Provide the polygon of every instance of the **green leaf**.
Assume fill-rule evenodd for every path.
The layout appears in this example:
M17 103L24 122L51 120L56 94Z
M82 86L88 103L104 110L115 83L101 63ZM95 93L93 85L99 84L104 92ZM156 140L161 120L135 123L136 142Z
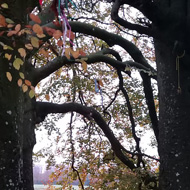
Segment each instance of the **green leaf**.
M32 98L36 95L35 94L34 90L31 89L29 92L29 97Z
M17 70L19 70L21 65L23 65L24 62L22 62L24 61L19 58L16 58L13 63L13 67Z
M0 5L2 6L0 7L7 9L8 9L8 4L4 3Z

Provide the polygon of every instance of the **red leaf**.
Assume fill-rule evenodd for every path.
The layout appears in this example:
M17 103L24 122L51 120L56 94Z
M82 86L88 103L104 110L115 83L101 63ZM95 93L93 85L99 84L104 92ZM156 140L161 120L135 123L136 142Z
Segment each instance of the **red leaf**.
M41 21L39 17L39 16L36 15L31 13L30 15L30 19L35 22L39 24L41 23Z

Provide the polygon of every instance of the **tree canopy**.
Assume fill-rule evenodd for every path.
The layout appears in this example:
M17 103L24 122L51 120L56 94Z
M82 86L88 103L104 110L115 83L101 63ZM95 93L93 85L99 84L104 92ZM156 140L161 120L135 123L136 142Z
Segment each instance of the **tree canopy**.
M0 97L1 101L0 118L2 125L0 131L1 152L0 177L5 176L0 182L2 189L33 189L32 170L32 152L35 141L35 131L45 126L50 136L55 130L56 136L54 140L57 150L53 153L47 150L36 152L35 156L49 155L48 166L54 165L58 168L50 177L50 184L55 180L62 178L60 182L64 188L69 188L74 180L79 179L79 184L84 190L84 182L88 176L90 185L89 189L95 188L110 189L176 189L184 189L190 185L184 184L189 167L187 154L189 150L187 132L188 134L189 92L189 67L187 63L189 58L188 39L189 26L188 21L189 5L188 1L150 0L119 0L89 1L83 0L25 1L21 0L15 1L1 1L0 14L0 47L1 51L0 60ZM147 155L145 148L141 146L141 138L147 133L154 134L147 141L158 148L160 159L155 155ZM63 124L66 135L60 130L56 128L54 121L64 117L68 118L68 122ZM63 162L57 166L53 154L57 154L63 157ZM180 148L183 144L182 154ZM49 117L48 114L56 114ZM183 130L178 129L183 126Z

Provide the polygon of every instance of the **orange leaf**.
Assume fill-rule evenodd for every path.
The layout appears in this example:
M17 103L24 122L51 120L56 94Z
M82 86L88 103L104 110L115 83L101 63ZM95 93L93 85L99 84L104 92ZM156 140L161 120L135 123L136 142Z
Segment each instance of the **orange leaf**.
M10 72L6 72L6 76L9 81L12 81L12 76Z
M71 53L75 59L79 57L79 50L73 51L72 49Z
M35 33L40 35L43 34L43 30L41 26L37 24L34 24L32 28L32 29Z
M39 17L39 16L36 15L31 13L30 15L30 19L35 22L39 24L41 23L41 21Z
M19 48L18 51L20 54L20 56L25 58L26 54L26 50L23 48Z
M6 20L4 16L0 14L0 27L6 27L7 25Z
M39 53L43 55L48 58L49 56L48 52L44 49L43 48L39 50Z
M18 79L17 83L19 87L20 86L21 88L22 84L22 79Z
M50 96L47 94L46 93L45 98L48 102L50 100Z
M83 60L81 60L82 66L84 70L85 73L87 70L87 63Z
M53 37L58 40L63 34L62 33L60 30L57 30L53 33Z
M31 86L31 82L29 80L25 80L25 84L28 86Z
M63 45L63 41L62 40L58 40L57 45L60 47L64 46Z

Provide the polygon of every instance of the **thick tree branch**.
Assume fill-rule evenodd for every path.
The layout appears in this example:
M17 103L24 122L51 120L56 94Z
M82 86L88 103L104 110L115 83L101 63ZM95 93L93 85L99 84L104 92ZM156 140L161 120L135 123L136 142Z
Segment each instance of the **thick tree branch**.
M77 32L85 34L96 37L103 40L104 41L111 47L115 45L118 45L125 49L133 59L136 62L140 64L141 64L147 68L149 68L156 73L156 72L153 67L150 66L144 57L139 49L131 42L116 34L111 33L106 31L107 30L101 29L99 28L89 24L73 21L69 22L73 32ZM44 25L51 28L58 28L52 23L48 23L50 24ZM61 29L60 27L59 29Z
M56 57L55 59L49 62L45 65L39 68L34 69L33 72L33 82L34 86L40 81L48 76L60 68L65 65L68 65L76 63L80 63L80 59L85 59L88 64L90 64L98 62L104 62L110 65L123 71L125 71L125 68L128 67L134 67L138 69L142 70L145 72L149 72L154 73L154 70L151 70L151 66L150 68L148 68L141 64L136 62L130 61L128 61L122 62L115 59L107 56L106 54L111 54L118 58L119 54L113 50L109 49L104 49L98 52L94 53L93 53L87 56L79 56L78 59L73 59L75 58L67 59L64 55L63 57L61 56ZM155 78L155 75L153 75L153 78Z
M144 90L147 106L148 106L149 114L151 120L152 126L157 142L158 142L159 136L158 121L158 117L157 117L155 105L154 100L153 92L151 84L151 80L149 76L145 73L142 72L140 73L143 80L143 84Z
M94 120L100 128L101 128L105 135L108 139L111 145L113 150L118 158L127 166L131 169L131 170L136 168L136 167L132 161L124 155L122 151L123 147L120 143L116 138L111 130L108 126L107 124L100 114L92 107L83 106L83 105L76 103L71 103L57 104L45 102L37 102L36 104L36 108L37 116L40 117L45 117L47 114L52 113L61 113L76 112L82 115L88 119L92 119L93 118Z
M135 30L139 33L141 34L145 34L150 36L154 36L154 34L151 28L145 27L138 24L134 24L129 22L125 20L120 17L119 17L118 13L122 2L121 0L115 0L115 2L113 4L111 13L111 17L114 21L122 26L131 30Z

